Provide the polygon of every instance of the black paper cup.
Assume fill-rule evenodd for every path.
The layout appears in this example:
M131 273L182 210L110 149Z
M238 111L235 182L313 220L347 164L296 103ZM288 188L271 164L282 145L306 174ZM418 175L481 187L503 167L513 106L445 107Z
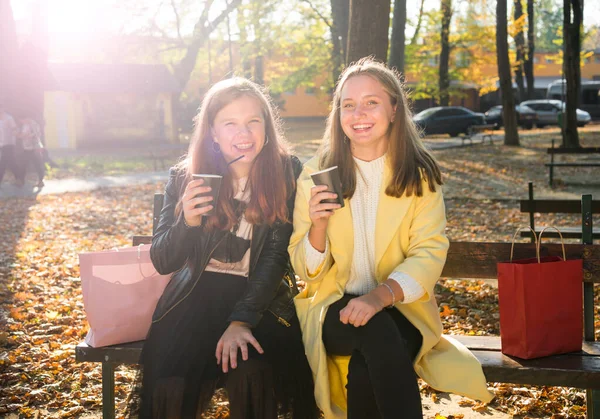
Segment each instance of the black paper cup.
M327 186L327 192L332 192L338 194L337 199L325 199L320 202L323 203L337 203L344 207L343 193L339 173L337 166L333 166L331 167L311 174L311 177L315 185L323 185Z
M222 176L218 175L208 174L192 174L194 180L203 179L204 181L203 186L211 186L211 191L204 194L199 194L195 197L210 195L213 197L213 200L206 203L196 205L196 208L206 207L212 204L213 208L203 215L214 215L216 206L218 200L220 187L222 179Z

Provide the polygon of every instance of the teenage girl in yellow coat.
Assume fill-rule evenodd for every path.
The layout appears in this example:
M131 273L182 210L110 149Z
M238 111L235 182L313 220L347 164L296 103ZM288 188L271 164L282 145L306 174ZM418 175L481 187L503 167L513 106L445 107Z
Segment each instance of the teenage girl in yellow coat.
M294 216L294 228L289 249L296 273L307 283L307 287L295 300L306 352L315 378L315 393L319 406L328 418L421 418L422 414L417 375L438 390L449 391L485 401L492 400L480 364L466 348L450 338L444 337L434 290L446 259L448 241L444 233L446 222L439 165L425 148L412 121L405 93L396 73L371 59L364 59L344 70L337 85L321 151L318 156L307 163L298 183ZM309 174L338 165L345 205L320 202L337 197L324 186L314 186Z

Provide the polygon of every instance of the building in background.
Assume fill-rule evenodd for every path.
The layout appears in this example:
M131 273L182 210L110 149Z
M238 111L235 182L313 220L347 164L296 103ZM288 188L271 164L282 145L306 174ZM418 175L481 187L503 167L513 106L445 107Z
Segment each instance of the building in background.
M173 119L173 99L181 90L173 76L164 65L122 64L67 64L49 63L44 99L44 129L47 148L89 148L145 142L176 142L178 138Z

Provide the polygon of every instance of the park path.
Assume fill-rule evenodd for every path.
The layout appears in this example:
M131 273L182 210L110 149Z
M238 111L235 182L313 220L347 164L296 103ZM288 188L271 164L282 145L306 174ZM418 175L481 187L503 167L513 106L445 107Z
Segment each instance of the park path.
M119 187L142 184L164 182L168 177L168 170L139 173L125 175L113 176L104 176L85 178L70 178L49 180L45 180L45 186L40 189L29 183L20 188L16 186L10 181L5 181L0 187L0 199L12 198L29 197L40 195L60 194L70 192L80 192L109 187ZM463 143L462 139L456 138L450 138L442 141L430 141L426 140L427 145L433 150L442 150L470 145L468 141ZM298 155L305 162L310 156L307 150L300 149ZM476 138L472 144L481 144L481 138ZM495 136L495 141L501 141L500 136Z

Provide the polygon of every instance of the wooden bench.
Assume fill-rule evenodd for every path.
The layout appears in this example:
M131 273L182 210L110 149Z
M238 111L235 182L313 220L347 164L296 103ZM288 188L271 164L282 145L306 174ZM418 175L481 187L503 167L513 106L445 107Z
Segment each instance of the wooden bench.
M584 260L584 326L583 350L579 352L530 360L522 360L501 354L500 338L489 336L451 336L467 346L480 361L487 379L490 382L573 387L587 389L587 399L588 419L600 419L600 343L594 341L594 283L600 283L600 245L592 245L591 226L584 228L583 244L565 244L567 259L580 258ZM447 259L442 276L452 278L488 279L497 277L496 262L509 260L510 243L451 242ZM131 343L100 348L91 348L81 342L76 348L76 361L81 362L102 362L103 410L103 419L114 418L114 367L121 364L137 364L144 342ZM530 258L535 255L534 243L516 243L514 259ZM559 255L561 250L560 244L543 243L541 247L541 255ZM154 215L154 227L158 220L159 208L162 208L162 195L155 196ZM136 236L133 240L134 245L151 242L151 236Z
M549 168L549 183L550 187L553 187L554 173L554 167L600 167L600 160L596 161L562 162L555 162L554 158L555 154L567 155L571 154L576 155L587 155L600 154L600 147L590 147L568 148L563 148L561 147L555 148L555 140L553 139L551 144L551 148L547 148L547 153L550 154L550 163L544 165Z
M463 146L465 140L469 140L473 144L472 140L476 135L480 135L482 139L482 144L485 143L485 138L489 139L491 145L493 145L493 136L492 131L497 127L493 124L484 124L480 125L472 125L468 127L466 136L462 137L461 138Z
M534 200L533 183L529 181L528 186L528 199L524 200L520 200L520 213L529 213L529 218L530 228L538 234L545 227L536 227L534 213L543 213L541 214L555 213L574 214L579 213L584 215L582 216L589 219L591 223L592 214L600 214L600 201L595 200L590 200L590 207L582 209L582 200L535 199ZM564 238L582 239L582 227L560 227L559 230ZM543 234L545 237L556 238L560 235L554 230L549 230ZM531 231L525 229L520 233L522 237L529 237L533 240ZM600 238L600 230L594 229L592 232L592 238L596 239Z
M188 144L162 143L160 144L149 144L146 149L146 154L148 158L152 159L154 171L167 169L175 164L182 155L188 150Z

